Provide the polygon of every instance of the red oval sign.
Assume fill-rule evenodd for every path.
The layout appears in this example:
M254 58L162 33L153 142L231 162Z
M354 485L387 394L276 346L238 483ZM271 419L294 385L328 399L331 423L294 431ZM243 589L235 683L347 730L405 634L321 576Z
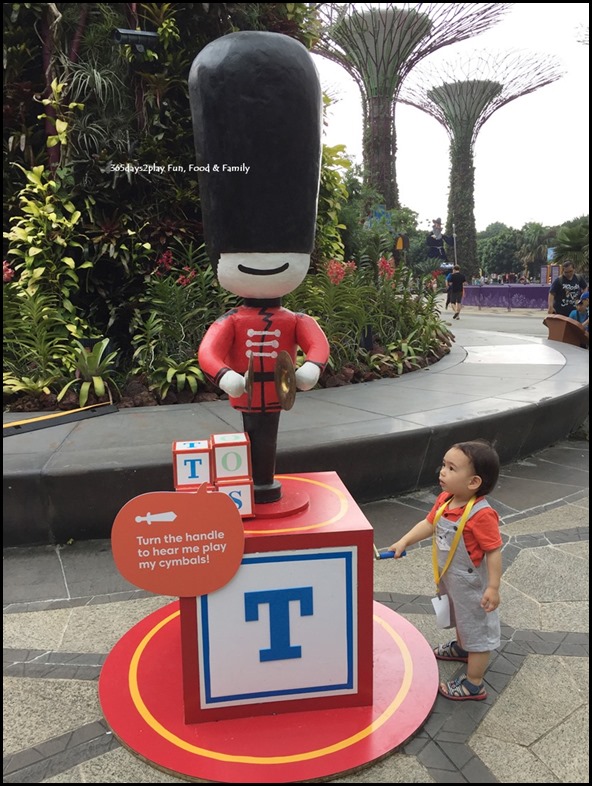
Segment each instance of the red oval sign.
M182 597L192 597L211 593L228 583L239 569L244 551L244 528L238 509L229 496L219 492L209 492L203 484L197 492L152 492L133 498L117 513L112 530L112 547L115 564L122 575L135 586L160 594Z

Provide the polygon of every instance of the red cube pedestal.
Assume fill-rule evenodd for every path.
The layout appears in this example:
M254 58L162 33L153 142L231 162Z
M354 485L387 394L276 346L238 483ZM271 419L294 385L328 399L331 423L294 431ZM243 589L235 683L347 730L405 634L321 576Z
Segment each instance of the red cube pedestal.
M181 619L185 716L187 723L309 709L367 705L372 704L372 655L373 529L335 472L281 476L282 489L305 491L309 498L308 507L296 516L245 520L245 554L240 569L229 584L208 596L181 599Z

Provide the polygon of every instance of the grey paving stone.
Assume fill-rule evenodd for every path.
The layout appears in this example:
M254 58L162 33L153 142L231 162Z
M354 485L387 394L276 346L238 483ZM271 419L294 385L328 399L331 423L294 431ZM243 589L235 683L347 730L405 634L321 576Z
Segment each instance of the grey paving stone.
M77 766L41 781L47 783L117 783L121 782L138 783L186 783L186 781L158 770L122 748L116 748L81 763ZM126 781L120 780L125 772Z
M508 657L503 653L497 656L491 663L488 669L488 676L492 673L508 675L512 675L516 672L517 668L516 664Z
M562 659L556 656L548 657L532 655L526 658L522 667L509 683L507 687L487 714L479 727L479 733L505 742L515 743L518 739L522 745L528 746L544 735L579 708L587 704L586 681L580 670L587 665L584 658L579 665L578 659ZM563 686L561 691L556 690L557 685Z
M430 770L434 769L454 771L458 769L455 765L442 749L443 748L432 740L417 755L418 760L426 767Z
M511 674L496 672L490 669L486 672L486 681L488 688L488 693L491 697L493 693L498 694L504 690L508 684L511 678Z
M442 739L438 739L438 745L457 768L461 770L470 760L475 754L470 750L466 744L461 744L444 741Z
M588 646L589 640L589 636L590 635L576 632L569 632L565 634L564 643L569 644L579 644L583 645Z
M467 781L460 773L443 770L433 769L430 771L436 783L467 783Z
M430 740L430 737L422 732L413 738L404 745L404 753L410 755L416 755L427 745Z
M574 601L572 602L546 603L541 605L541 627L546 630L563 630L568 629L572 631L589 632L589 601Z
M484 734L480 730L470 739L470 745L476 754L475 762L471 764L477 777L469 782L532 783L558 783L553 773L528 747L512 741L503 741ZM482 767L492 774L495 780L480 781L479 777Z
M462 774L467 783L493 783L498 782L496 777L482 761L474 756L462 770Z
M503 577L504 585L508 584L540 602L577 601L587 599L589 588L587 563L581 559L581 570L578 570L579 562L559 548L548 546L547 547L524 550L504 573Z
M552 771L559 782L564 783L589 783L589 709L587 705L579 708L569 717L559 724L531 746L532 752Z
M98 699L96 682L59 680L44 680L24 678L15 679L5 677L3 681L4 721L4 751L10 753L15 753L57 736L75 731L80 726L103 718Z
M345 775L336 779L330 779L334 783L430 783L434 782L429 771L414 757L400 753L395 753L372 765L349 775Z

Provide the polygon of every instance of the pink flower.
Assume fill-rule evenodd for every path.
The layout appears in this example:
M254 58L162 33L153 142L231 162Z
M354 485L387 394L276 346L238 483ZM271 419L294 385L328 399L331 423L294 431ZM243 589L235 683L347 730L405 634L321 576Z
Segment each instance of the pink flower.
M381 257L378 262L378 270L380 277L386 280L389 280L393 278L395 271L395 267L393 261L384 257Z
M161 275L170 271L173 264L173 258L171 250L167 250L161 255L157 261L157 270L156 268L157 275Z
M10 263L5 260L3 262L3 283L7 283L11 281L15 275L15 271L11 268Z
M346 263L332 259L325 266L327 274L332 284L337 285L341 283L345 277L347 273L352 272L356 269L356 265L352 260Z
M196 271L187 266L184 266L183 270L187 272L187 275L180 275L176 282L178 285L185 287L189 285L196 275Z

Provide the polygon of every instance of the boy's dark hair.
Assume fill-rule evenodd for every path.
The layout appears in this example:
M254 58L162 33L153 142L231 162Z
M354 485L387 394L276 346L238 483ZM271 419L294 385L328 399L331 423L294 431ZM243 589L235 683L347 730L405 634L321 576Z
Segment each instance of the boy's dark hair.
M472 464L476 475L482 478L482 482L476 493L477 497L489 494L495 487L499 476L500 466L499 457L492 444L484 440L475 440L471 441L458 443L452 446L462 451L468 457Z

